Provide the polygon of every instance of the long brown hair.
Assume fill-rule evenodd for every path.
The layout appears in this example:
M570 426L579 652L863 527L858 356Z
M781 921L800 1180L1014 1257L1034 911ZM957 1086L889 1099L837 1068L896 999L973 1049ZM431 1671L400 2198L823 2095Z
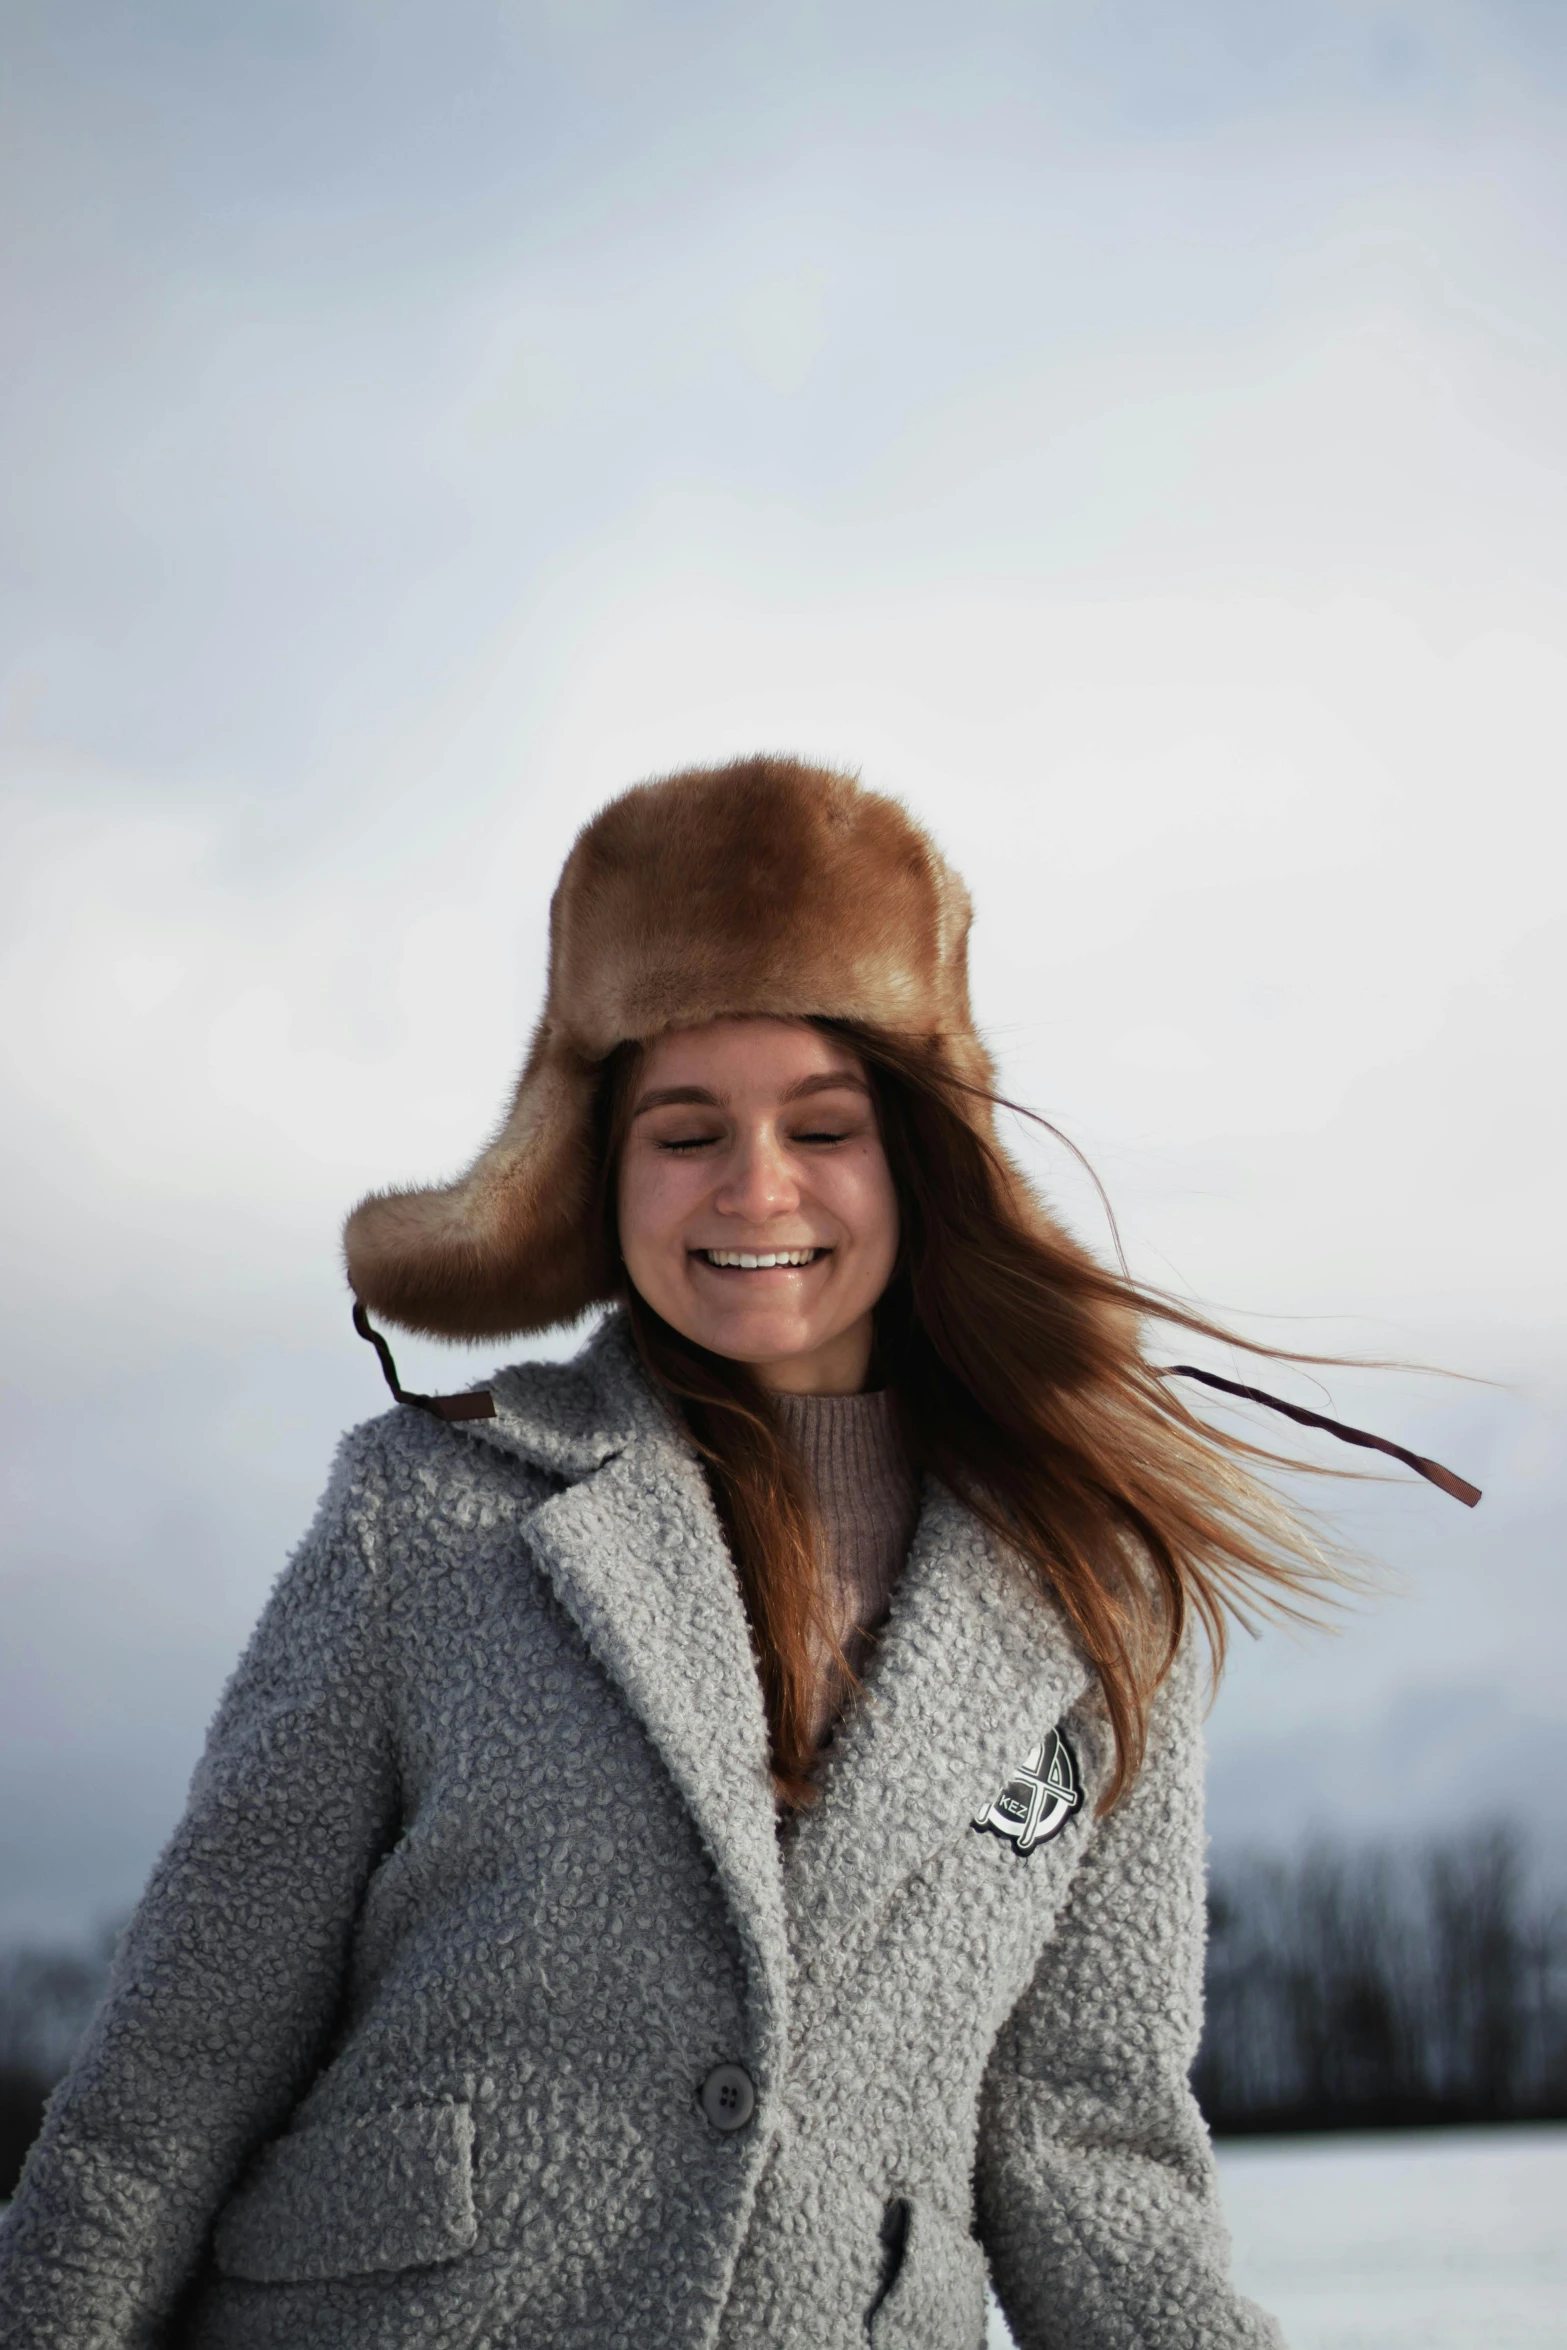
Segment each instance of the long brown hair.
M871 1083L903 1225L899 1264L877 1310L877 1377L898 1392L914 1454L1010 1545L1062 1607L1098 1679L1114 1737L1115 1764L1102 1804L1110 1808L1141 1768L1151 1702L1195 1616L1219 1671L1231 1615L1314 1613L1347 1573L1256 1471L1307 1466L1197 1419L1144 1355L1144 1330L1156 1322L1274 1356L1173 1299L1107 1268L1036 1207L1017 1174L975 1122L976 1095L929 1042L824 1019L812 1024L860 1057ZM811 1696L829 1631L824 1623L811 1495L762 1388L746 1367L709 1353L674 1330L626 1283L625 1306L647 1372L683 1413L704 1463L750 1617L780 1797L798 1807L814 1799ZM614 1254L617 1174L643 1049L631 1044L610 1057L600 1098L601 1197Z

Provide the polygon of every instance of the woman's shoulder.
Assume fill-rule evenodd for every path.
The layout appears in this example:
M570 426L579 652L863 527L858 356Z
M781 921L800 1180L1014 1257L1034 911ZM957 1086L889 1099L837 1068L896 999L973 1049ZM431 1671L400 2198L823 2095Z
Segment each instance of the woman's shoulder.
M396 1502L424 1513L444 1506L454 1492L488 1489L541 1498L594 1472L638 1434L658 1412L619 1315L607 1316L572 1358L526 1360L504 1366L468 1393L489 1407L471 1417L448 1417L403 1401L349 1430L339 1444L326 1498L354 1499L359 1505Z

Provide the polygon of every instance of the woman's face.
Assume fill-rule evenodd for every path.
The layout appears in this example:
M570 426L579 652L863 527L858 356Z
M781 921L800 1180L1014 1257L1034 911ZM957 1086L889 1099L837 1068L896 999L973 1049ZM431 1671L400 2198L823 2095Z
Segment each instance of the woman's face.
M864 1070L855 1055L806 1024L766 1018L733 1018L663 1036L647 1051L637 1080L618 1179L620 1247L629 1277L642 1298L680 1333L715 1354L748 1364L771 1390L850 1394L864 1385L872 1349L872 1313L891 1276L900 1239L896 1199Z

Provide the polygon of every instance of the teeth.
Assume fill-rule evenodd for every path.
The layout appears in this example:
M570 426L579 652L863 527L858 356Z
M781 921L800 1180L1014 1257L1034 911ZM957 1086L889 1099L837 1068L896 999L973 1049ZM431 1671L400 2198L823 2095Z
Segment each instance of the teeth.
M820 1252L814 1248L760 1252L708 1249L701 1252L709 1263L717 1267L752 1270L779 1267L802 1267L810 1264Z

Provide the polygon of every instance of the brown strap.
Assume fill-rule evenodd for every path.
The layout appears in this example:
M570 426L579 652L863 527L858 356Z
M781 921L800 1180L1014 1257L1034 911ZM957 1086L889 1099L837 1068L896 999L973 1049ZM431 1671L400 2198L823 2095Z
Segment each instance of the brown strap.
M1324 1430L1348 1444L1375 1449L1398 1460L1471 1509L1482 1499L1481 1490L1440 1464L1388 1440L1291 1403L1262 1390L1228 1380L1190 1365L1164 1366L1161 1376L1192 1378L1209 1387L1265 1406L1303 1425ZM495 1418L494 1398L488 1389L436 1397L403 1390L391 1351L384 1337L370 1323L364 1306L356 1299L352 1317L356 1333L374 1347L390 1392L398 1402L451 1422Z
M400 1385L393 1356L384 1337L372 1327L363 1304L356 1300L353 1309L353 1324L358 1335L374 1347L388 1386L398 1402L424 1411L448 1421L463 1421L496 1417L493 1395L487 1390L442 1396L429 1396L405 1391Z
M1239 1384L1189 1365L1166 1366L1161 1375L1191 1378L1220 1391L1258 1403L1301 1424L1325 1430L1346 1443L1377 1450L1394 1457L1471 1509L1482 1499L1481 1490L1442 1465L1388 1440L1342 1423L1286 1401L1254 1387Z

